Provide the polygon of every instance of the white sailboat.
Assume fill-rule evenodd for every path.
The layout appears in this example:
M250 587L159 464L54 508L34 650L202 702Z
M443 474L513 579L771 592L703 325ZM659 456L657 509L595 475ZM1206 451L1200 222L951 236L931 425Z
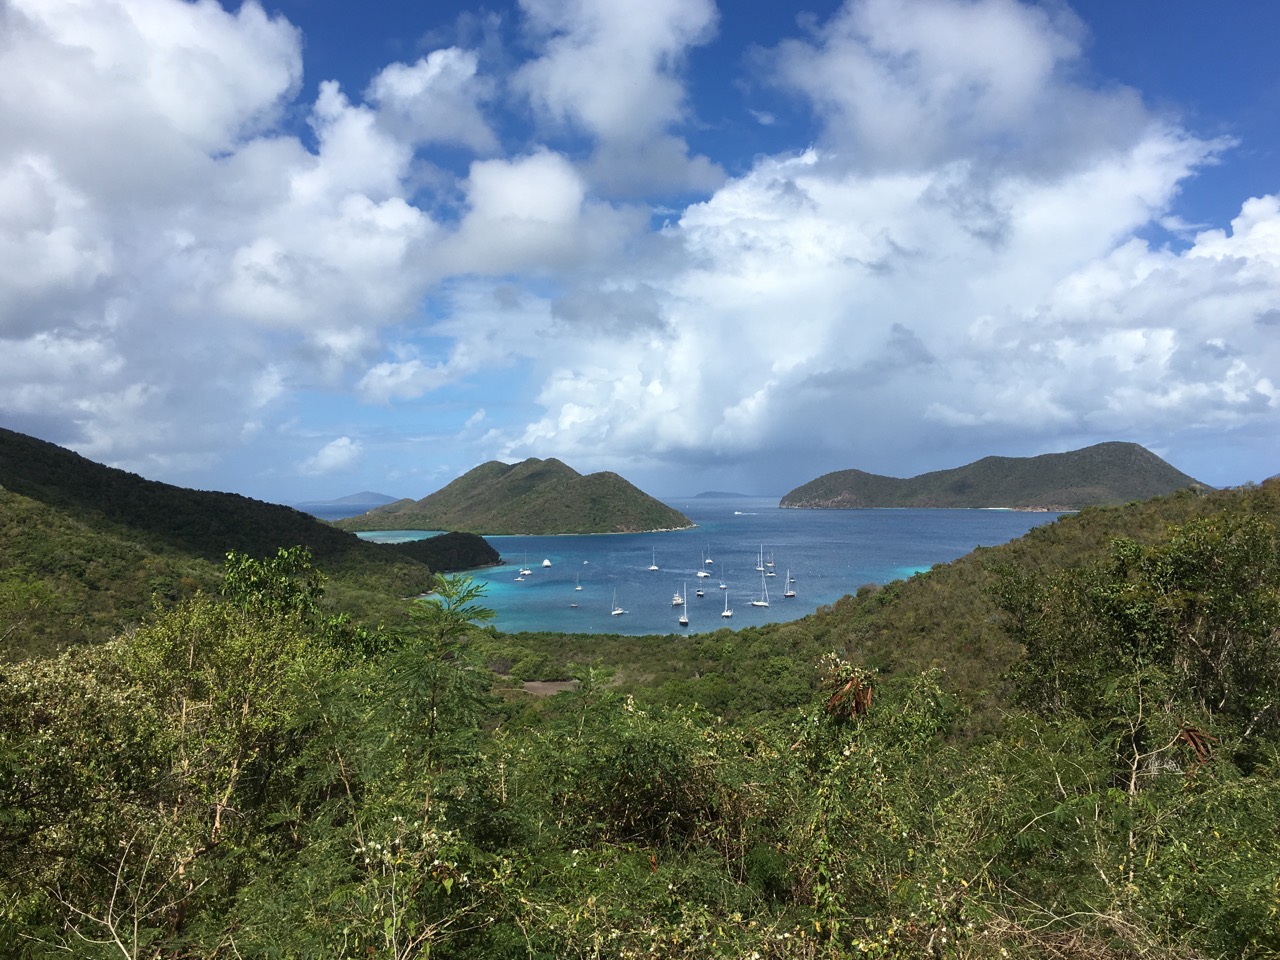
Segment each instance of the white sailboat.
M653 551L651 565L647 568L651 571L657 571L660 569L656 562L656 547Z
M761 582L761 596L757 599L750 600L750 605L758 607L769 607L769 599L767 589L767 584L762 573Z
M684 602L682 598L681 609L681 613L678 622L681 626L688 626L689 622L687 615L684 608ZM687 582L685 585L685 591L687 595Z
M531 575L532 571L527 565L527 553L524 559L524 565L519 572L521 577L526 577Z
M762 544L761 544L756 570L763 573L765 569Z
M673 596L672 601L672 606L684 606L685 600L680 591L676 591ZM687 584L686 589L687 591Z
M792 585L795 581L791 576L788 568L786 576L786 587L783 594L784 598L794 598L796 595L796 591Z
M613 596L613 602L611 611L611 615L616 616L622 615L627 612L617 604L617 592L615 588Z
M696 573L697 578L705 578L710 577L710 573L700 567ZM705 566L707 562L705 554L703 550L703 566Z
M580 574L576 574L575 579L575 591L581 591L583 588L580 582Z
M729 618L733 616L733 612L729 605L729 595L727 589L724 595L725 601L724 609L721 616L725 618Z
M698 597L704 597L704 591L702 587L698 586L695 591L695 595Z

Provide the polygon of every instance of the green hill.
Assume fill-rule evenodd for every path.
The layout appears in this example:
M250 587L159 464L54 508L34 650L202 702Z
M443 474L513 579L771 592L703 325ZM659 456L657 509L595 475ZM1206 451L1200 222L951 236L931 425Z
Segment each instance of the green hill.
M234 494L192 490L149 480L92 461L53 444L0 428L0 609L24 609L22 630L0 628L0 640L10 656L101 639L139 619L154 598L168 601L218 584L222 561L230 550L258 558L273 556L279 547L306 546L330 581L330 599L335 607L380 617L394 615L403 605L398 598L427 589L433 570L469 568L498 562L497 552L479 537L467 536L463 545L455 538L434 546L429 540L411 552L365 542L295 509Z
M962 467L928 473L907 479L881 476L854 469L828 473L791 491L782 498L779 506L793 508L998 508L1068 510L1140 500L1202 485L1141 446L1124 442L1107 442L1070 452L1025 458L987 457Z
M420 501L400 501L333 524L343 530L446 529L493 535L541 535L632 532L687 528L693 526L687 517L646 494L615 473L603 472L583 476L557 459L529 459L513 465L492 461L482 464Z

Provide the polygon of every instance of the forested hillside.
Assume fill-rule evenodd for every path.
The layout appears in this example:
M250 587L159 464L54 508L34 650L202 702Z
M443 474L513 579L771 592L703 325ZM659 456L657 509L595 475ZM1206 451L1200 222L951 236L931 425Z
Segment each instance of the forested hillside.
M409 529L418 530L462 530L479 534L502 535L516 534L541 535L632 532L687 528L693 525L686 516L641 491L616 473L600 472L583 476L557 459L530 459L510 465L493 460L479 466L419 501L401 500L334 523L339 528L352 531Z
M231 494L191 490L157 482L96 463L56 445L0 428L0 659L17 659L33 653L48 654L78 643L102 641L138 622L156 604L164 605L217 586L224 557L233 550L258 559L271 557L282 547L303 546L322 565L330 582L327 602L331 607L371 621L403 618L403 597L425 591L434 571L468 569L499 562L498 553L479 536L460 534L427 540L408 549L368 543L294 509Z
M791 491L782 498L780 506L796 508L1004 508L1070 510L1142 500L1189 488L1204 489L1199 483L1136 443L1108 442L1073 451L1022 458L990 456L958 468L936 471L905 479L877 475L854 469L828 473Z
M504 637L489 630L482 594L464 578L441 578L406 630L367 630L325 612L318 573L299 550L264 561L234 556L216 593L200 593L109 643L7 667L0 676L0 939L18 956L525 958L531 957L824 958L1266 958L1280 948L1280 487L1280 483L1087 511L881 590L873 588L795 624L695 638L600 638ZM566 675L575 682L554 698L531 698L519 682Z

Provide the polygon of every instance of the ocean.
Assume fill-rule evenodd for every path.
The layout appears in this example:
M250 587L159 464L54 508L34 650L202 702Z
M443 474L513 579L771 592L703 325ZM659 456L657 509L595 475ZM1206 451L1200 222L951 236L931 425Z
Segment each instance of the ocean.
M869 583L884 584L958 558L980 546L999 546L1057 518L1059 514L1001 510L917 509L815 510L781 509L774 498L696 497L664 500L698 524L691 530L653 533L556 536L486 536L503 557L503 564L469 574L487 587L483 602L496 611L495 627L505 632L541 631L638 635L704 632L798 619ZM430 535L410 530L360 534L371 541L418 539ZM687 599L681 607L672 605L677 592ZM727 595L733 617L722 617ZM783 596L789 578L795 597ZM687 627L678 623L682 610L690 621ZM752 606L767 594L769 606ZM627 612L613 616L615 606Z

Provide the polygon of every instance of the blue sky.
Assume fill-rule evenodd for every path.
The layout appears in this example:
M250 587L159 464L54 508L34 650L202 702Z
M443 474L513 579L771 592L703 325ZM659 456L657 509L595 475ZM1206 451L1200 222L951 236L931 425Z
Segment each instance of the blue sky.
M1273 63L1280 11L1274 4L1020 3L1013 0L855 0L806 4L688 0L525 0L513 3L356 4L335 0L226 4L172 0L0 0L0 423L154 479L290 503L369 490L420 498L484 460L556 456L583 472L612 469L659 496L718 489L776 495L828 471L853 467L903 477L989 455L1028 456L1117 439L1141 443L1200 480L1225 486L1280 473L1280 72Z

